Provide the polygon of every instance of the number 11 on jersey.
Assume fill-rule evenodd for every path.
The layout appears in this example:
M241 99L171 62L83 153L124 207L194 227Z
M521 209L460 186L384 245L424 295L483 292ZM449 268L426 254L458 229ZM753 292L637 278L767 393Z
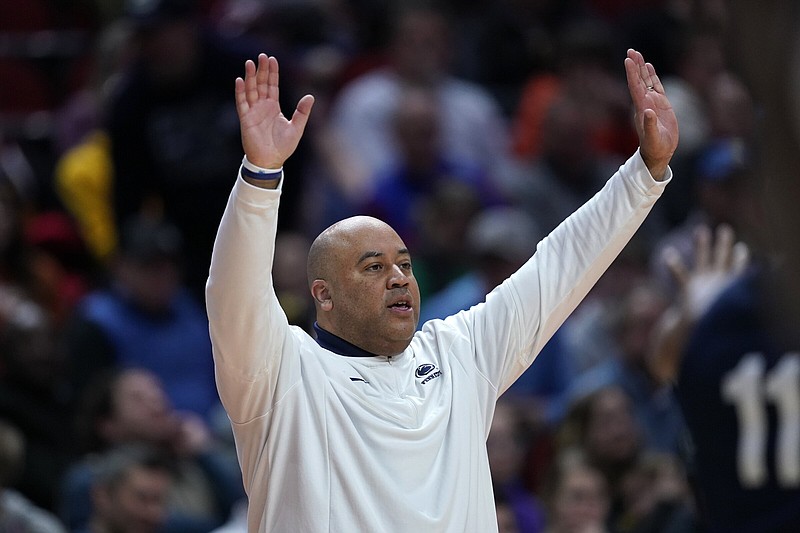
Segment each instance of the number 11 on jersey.
M800 354L792 352L784 355L771 370L766 371L766 359L762 353L747 353L735 367L724 376L721 385L722 398L734 405L739 425L739 434L737 448L737 469L742 486L748 488L759 488L768 481L767 454L769 423L767 411L768 403L774 405L777 415L777 422L775 446L776 472L778 484L786 489L800 487Z

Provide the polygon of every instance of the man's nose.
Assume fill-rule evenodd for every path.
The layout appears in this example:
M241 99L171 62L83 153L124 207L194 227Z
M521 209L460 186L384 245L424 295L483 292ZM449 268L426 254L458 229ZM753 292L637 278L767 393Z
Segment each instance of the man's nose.
M409 285L409 277L399 265L393 265L391 269L391 275L389 276L388 283L390 288L395 287L401 287Z

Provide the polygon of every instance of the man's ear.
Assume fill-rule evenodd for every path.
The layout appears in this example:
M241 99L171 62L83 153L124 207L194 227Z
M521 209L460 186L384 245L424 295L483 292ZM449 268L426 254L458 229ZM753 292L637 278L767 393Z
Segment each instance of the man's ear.
M329 311L334 307L331 298L330 292L327 281L321 279L317 279L312 282L310 290L317 305L324 311Z

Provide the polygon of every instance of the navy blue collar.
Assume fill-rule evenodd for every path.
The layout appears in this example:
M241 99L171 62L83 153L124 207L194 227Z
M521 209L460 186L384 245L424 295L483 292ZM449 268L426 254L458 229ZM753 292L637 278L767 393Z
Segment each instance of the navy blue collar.
M316 341L322 347L337 354L350 357L377 357L377 355L362 349L335 335L321 328L316 321L312 326L316 334Z

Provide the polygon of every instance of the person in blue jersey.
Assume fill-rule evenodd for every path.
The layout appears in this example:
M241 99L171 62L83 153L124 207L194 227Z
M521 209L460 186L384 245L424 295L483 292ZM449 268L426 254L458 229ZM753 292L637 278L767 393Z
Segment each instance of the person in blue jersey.
M800 418L800 337L795 324L788 323L782 300L786 293L783 268L760 250L750 260L750 249L742 243L736 243L731 227L722 224L714 233L706 226L698 230L695 241L695 262L689 269L675 252L667 259L682 290L677 302L665 315L660 326L659 340L651 358L650 366L654 374L664 382L673 381L692 439L691 473L703 524L711 532L772 533L800 531Z
M245 64L245 77L236 79L235 94L245 155L219 227L205 289L219 394L231 420L248 500L248 531L289 531L496 532L498 528L486 442L498 397L529 367L541 349L631 238L671 179L670 160L678 141L678 123L653 67L632 49L624 61L641 148L612 176L600 192L539 243L532 257L474 308L446 318L428 321L419 332L420 296L409 249L392 228L376 218L357 216L335 223L316 237L309 251L307 275L316 312L315 337L288 322L273 289L271 274L281 190L293 186L281 168L299 144L314 102L312 95L303 96L289 119L280 112L278 61L264 54Z

